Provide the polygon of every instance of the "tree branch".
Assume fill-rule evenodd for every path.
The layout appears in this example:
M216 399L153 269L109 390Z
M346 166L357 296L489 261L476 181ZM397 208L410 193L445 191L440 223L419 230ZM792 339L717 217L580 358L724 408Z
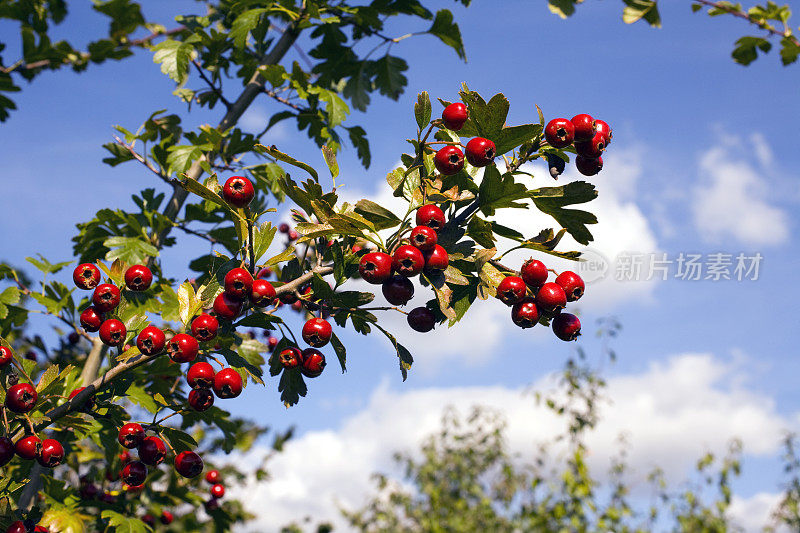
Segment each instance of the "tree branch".
M729 14L747 21L752 24L755 25L773 35L787 38L791 40L795 45L800 46L800 41L794 36L789 28L785 27L784 31L780 31L765 21L758 20L740 9L726 5L720 2L711 0L693 0L708 7L721 10Z

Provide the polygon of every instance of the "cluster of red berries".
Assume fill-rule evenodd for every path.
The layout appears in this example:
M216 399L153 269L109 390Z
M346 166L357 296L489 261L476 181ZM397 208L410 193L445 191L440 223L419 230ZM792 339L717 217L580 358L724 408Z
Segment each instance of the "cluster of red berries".
M167 525L171 524L173 522L174 518L172 513L166 510L161 513L159 520L162 524ZM146 524L152 528L156 526L156 520L154 516L148 513L142 516L141 520Z
M211 497L204 505L207 511L215 510L220 506L219 501L225 494L225 487L221 482L221 473L217 470L209 470L205 476L205 481L211 485L209 490Z
M536 325L541 317L552 318L552 328L557 337L565 341L575 340L580 334L580 321L576 315L562 312L568 302L577 301L584 293L585 285L581 277L571 271L564 271L556 277L555 282L547 282L549 271L542 261L530 259L522 265L519 276L507 276L497 286L496 295L501 301L512 308L512 321L521 328L530 328Z
M332 326L328 321L322 318L312 318L307 320L302 329L302 339L311 346L301 351L298 347L291 346L284 349L278 354L278 359L284 369L298 368L303 375L310 378L314 378L321 375L326 365L325 355L317 349L328 344L332 336ZM272 338L267 342L271 342Z
M14 522L6 529L6 533L49 533L49 529L46 527L38 525L35 525L29 521L23 521L19 520Z
M495 144L491 140L481 137L475 137L466 143L466 159L473 167L484 167L492 163L496 154ZM447 145L437 151L434 157L434 165L442 175L451 175L457 173L464 168L465 154L457 145ZM442 115L442 121L447 128L453 131L460 131L470 115L467 108L463 103L452 103L445 108Z
M413 297L414 287L409 278L416 276L424 270L431 272L445 270L449 263L448 253L438 242L438 232L445 226L445 217L443 211L435 204L427 204L418 208L416 215L416 226L411 231L409 239L401 242L391 255L383 252L371 252L364 255L359 262L359 272L362 278L370 284L382 284L382 293L389 303L396 305L404 305ZM426 307L418 307L408 313L407 319L411 328L420 332L428 332L434 328L435 318L431 310Z
M127 423L118 430L118 441L123 447L130 449L137 448L139 460L132 460L127 452L123 460L124 465L119 476L130 489L135 491L143 485L146 479L148 472L147 466L155 467L159 465L165 460L167 452L166 446L163 440L156 436L147 436L144 427L137 423ZM182 476L188 478L194 478L202 472L204 464L202 458L196 453L192 451L184 451L177 454L174 459L175 470Z
M592 177L602 170L603 166L602 154L612 140L612 130L608 123L602 120L596 119L587 114L578 114L570 120L563 118L557 118L549 121L545 128L545 138L549 145L555 148L564 148L573 144L578 155L575 161L576 167L581 174Z

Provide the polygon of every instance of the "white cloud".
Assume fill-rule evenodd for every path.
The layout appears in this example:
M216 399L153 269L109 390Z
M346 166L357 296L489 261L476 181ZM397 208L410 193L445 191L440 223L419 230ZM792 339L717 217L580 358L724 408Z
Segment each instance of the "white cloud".
M723 138L722 143L705 153L698 164L702 182L693 190L692 208L696 230L706 240L714 243L723 242L728 239L734 239L748 246L764 246L777 245L787 242L790 236L790 220L787 212L773 204L769 192L769 185L763 176L772 161L772 152L762 136L755 135L750 140L759 164L758 169L740 154L747 152L739 139L733 138Z
M777 493L772 493L760 492L748 498L744 498L737 496L733 497L729 508L726 514L733 522L742 528L746 533L752 533L761 532L764 525L771 523L771 515L781 500L783 494ZM791 530L786 526L775 528L775 533L789 533Z
M393 472L392 452L416 450L423 438L438 429L444 406L455 405L463 415L475 403L499 409L508 420L507 441L511 450L530 460L534 444L550 439L563 429L563 422L538 406L523 390L494 386L416 389L402 392L391 389L385 381L376 388L366 407L345 420L338 429L310 432L289 442L285 450L270 463L271 480L263 483L252 482L238 493L260 518L250 526L250 531L275 531L282 525L310 514L318 520L333 520L339 530L347 530L338 514L338 505L353 509L363 506L366 496L373 492L370 476L375 471ZM674 481L689 473L696 459L707 450L721 452L732 435L742 438L747 454L773 454L780 445L781 428L790 423L776 413L773 399L738 387L723 386L748 371L705 354L682 354L649 366L645 372L609 378L608 396L615 402L601 406L602 423L589 440L589 463L599 476L608 469L609 459L618 449L618 435L625 431L630 447L627 454L632 473L641 479L655 464L664 467ZM745 511L764 508L763 500L737 500L732 514L741 518ZM554 376L546 376L535 383L535 391L552 389ZM257 450L251 457L261 457L265 450ZM239 465L249 461L238 458Z

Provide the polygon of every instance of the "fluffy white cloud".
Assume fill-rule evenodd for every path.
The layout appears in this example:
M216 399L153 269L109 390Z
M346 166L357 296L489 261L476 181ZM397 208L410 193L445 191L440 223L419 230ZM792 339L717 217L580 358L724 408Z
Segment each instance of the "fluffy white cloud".
M534 446L563 430L563 422L535 404L533 397L523 390L494 386L417 389L403 392L392 390L385 381L375 389L366 407L345 420L337 429L310 432L292 441L271 464L272 481L260 483L252 482L235 496L242 497L260 518L250 526L252 531L275 531L282 525L308 515L337 522L337 530L346 530L336 510L341 506L352 509L362 506L372 487L369 476L376 471L393 471L391 453L397 450L414 451L424 437L438 429L442 411L448 405L457 406L462 414L475 404L486 405L501 411L508 421L507 441L512 451L528 459ZM722 451L731 436L741 437L748 454L772 454L780 446L781 429L790 423L776 413L772 399L737 386L724 386L746 373L746 369L705 354L677 355L662 363L652 363L645 372L609 378L608 396L615 402L601 406L602 423L589 440L589 462L598 474L609 466L609 459L618 449L618 434L625 432L630 446L628 460L636 476L644 476L655 464L666 468L672 480L684 477L698 456L707 450ZM732 513L741 518L762 500L738 500ZM533 386L537 390L552 390L555 377L546 375ZM262 456L265 450L256 450L251 457L237 460L241 465Z
M771 523L771 515L780 502L782 495L779 493L772 493L760 492L748 498L744 498L736 496L732 498L731 504L727 512L727 516L747 533L754 533L762 531L764 525ZM779 527L775 529L775 533L789 533L791 530L787 527Z
M788 241L790 234L790 220L786 211L774 205L769 193L769 185L764 177L772 160L772 152L762 136L755 135L749 140L759 164L757 168L742 155L748 152L740 139L731 137L723 138L721 145L714 147L704 154L699 163L701 182L693 191L692 207L696 229L703 238L710 242L723 242L727 239L734 239L748 246L762 246L778 245Z

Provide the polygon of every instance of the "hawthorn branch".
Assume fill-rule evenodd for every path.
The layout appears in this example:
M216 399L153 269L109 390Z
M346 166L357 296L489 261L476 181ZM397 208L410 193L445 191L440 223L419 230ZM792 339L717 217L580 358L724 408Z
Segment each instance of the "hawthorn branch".
M765 21L759 20L747 13L735 7L724 4L722 2L710 0L693 0L698 3L724 12L747 21L772 35L786 38L792 41L796 46L800 46L800 41L794 36L789 28L784 23L784 30L780 31Z
M220 88L215 85L212 80L207 77L203 68L200 63L196 60L192 60L193 65L195 66L198 73L201 78L211 89L217 96L220 101L225 105L226 109L230 109L231 105L230 101L225 98Z
M172 185L173 181L159 169L154 165L144 156L135 151L134 146L125 142L117 136L115 134L114 139L116 143L126 149L134 159L138 161L165 182Z

